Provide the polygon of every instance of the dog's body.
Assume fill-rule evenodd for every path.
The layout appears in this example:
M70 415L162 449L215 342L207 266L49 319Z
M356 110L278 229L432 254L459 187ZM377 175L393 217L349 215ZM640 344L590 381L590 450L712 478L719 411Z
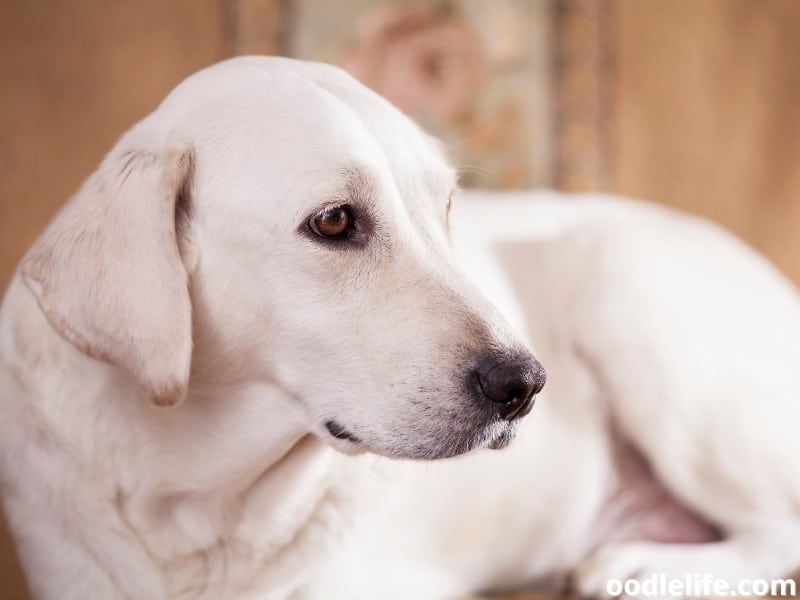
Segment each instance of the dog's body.
M503 447L511 440L529 396L541 388L541 372L494 311L452 267L444 219L454 177L431 142L393 109L333 68L284 60L251 58L225 62L190 79L126 136L33 249L10 284L0 316L0 476L6 509L32 589L39 598L445 598L481 590L556 584L574 572L579 592L603 596L607 578L637 576L649 568L680 576L689 569L729 578L781 576L800 565L800 444L794 434L800 415L792 378L800 347L800 308L796 292L765 261L710 225L644 206L601 198L571 200L547 194L457 200L452 232L465 269L522 336L528 337L551 372L547 391L517 442L503 452L484 451L444 463L401 463L342 455L366 451L396 458L444 458L483 446ZM319 236L319 215L344 205L355 222L344 238ZM503 371L499 397L490 388Z

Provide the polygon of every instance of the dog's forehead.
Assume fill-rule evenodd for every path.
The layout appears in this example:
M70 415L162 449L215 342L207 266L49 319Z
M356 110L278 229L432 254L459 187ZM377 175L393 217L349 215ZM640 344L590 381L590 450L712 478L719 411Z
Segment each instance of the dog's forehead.
M175 113L189 131L187 135L216 150L215 160L261 165L253 173L280 172L289 177L299 174L329 178L362 170L367 181L389 173L404 202L428 204L432 198L444 202L455 186L455 171L450 167L438 142L426 134L391 104L338 68L329 65L271 57L244 57L223 62L191 77L172 92L159 109L165 113Z

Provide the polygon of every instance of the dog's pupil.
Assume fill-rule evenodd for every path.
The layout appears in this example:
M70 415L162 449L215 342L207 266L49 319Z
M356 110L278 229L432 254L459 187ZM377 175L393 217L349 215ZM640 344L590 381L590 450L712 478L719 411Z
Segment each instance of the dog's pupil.
M347 211L341 207L325 210L319 217L317 226L320 232L324 235L333 237L340 235L345 232L349 224L349 216Z

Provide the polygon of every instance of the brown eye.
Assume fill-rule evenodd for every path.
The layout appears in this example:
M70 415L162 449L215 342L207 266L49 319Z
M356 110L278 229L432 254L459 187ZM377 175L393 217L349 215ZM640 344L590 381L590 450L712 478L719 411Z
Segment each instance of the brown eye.
M350 230L352 226L353 219L349 208L345 206L338 206L324 209L309 219L309 225L314 233L324 238L333 239L344 238Z

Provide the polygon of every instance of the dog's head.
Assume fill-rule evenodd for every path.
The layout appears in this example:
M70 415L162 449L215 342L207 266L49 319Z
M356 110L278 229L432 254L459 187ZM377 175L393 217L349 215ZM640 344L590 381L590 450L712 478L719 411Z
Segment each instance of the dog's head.
M282 59L248 58L231 60L201 72L180 85L155 112L127 133L28 255L21 272L53 327L86 353L128 370L155 404L179 404L195 381L263 379L301 406L307 428L345 452L368 450L395 457L448 457L482 445L503 446L513 437L516 419L527 412L544 381L544 371L454 266L448 243L448 211L456 186L455 177L435 143L388 103L333 67ZM274 414L266 426L276 427Z

